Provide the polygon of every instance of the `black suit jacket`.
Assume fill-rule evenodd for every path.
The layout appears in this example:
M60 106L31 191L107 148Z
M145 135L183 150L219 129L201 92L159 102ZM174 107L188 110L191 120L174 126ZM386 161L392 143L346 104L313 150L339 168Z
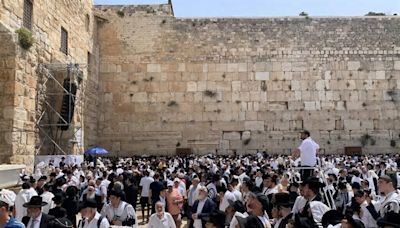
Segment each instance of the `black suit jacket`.
M51 226L49 222L52 220L54 220L55 216L54 218L53 216L42 213L42 215L40 223L40 228L51 228ZM28 224L30 220L30 217L26 216L22 218L22 222L27 228L28 226Z
M209 218L210 214L215 210L216 206L216 205L208 196L203 207L201 213L198 214L198 218L202 220L203 226L205 225L204 219ZM192 214L198 213L197 212L198 204L199 204L199 200L196 200L193 205L192 208ZM190 217L190 223L189 227L193 227L193 222L194 222Z

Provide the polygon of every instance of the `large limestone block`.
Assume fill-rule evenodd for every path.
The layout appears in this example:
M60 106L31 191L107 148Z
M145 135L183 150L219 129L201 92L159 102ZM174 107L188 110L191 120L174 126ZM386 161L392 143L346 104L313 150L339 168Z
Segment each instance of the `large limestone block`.
M357 70L359 69L361 65L359 61L349 61L347 65L348 70Z
M360 120L356 120L348 119L346 120L344 120L344 129L347 130L360 130L361 128L361 124Z
M147 72L161 72L161 65L159 64L147 64Z
M255 131L260 130L264 130L264 121L245 121L245 130Z
M228 140L240 140L241 138L240 132L224 132L223 135L223 139Z
M255 79L258 80L265 81L269 80L269 72L256 72L255 75Z
M394 70L400 70L400 61L394 61Z
M190 92L196 92L197 90L197 83L195 82L187 82L187 91Z

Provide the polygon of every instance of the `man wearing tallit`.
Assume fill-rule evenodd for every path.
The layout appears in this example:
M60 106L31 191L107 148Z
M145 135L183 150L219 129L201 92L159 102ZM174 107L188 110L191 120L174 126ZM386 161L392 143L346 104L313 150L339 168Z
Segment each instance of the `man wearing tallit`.
M322 198L319 193L320 188L324 187L324 183L323 185L317 177L311 177L303 182L303 196L307 201L305 205L301 211L296 214L296 216L300 217L302 221L302 226L305 226L305 224L321 224L322 216L331 209L322 202Z
M384 198L378 202L374 205L369 201L367 208L376 221L380 218L384 218L387 213L391 212L396 214L400 213L400 196L396 188L397 184L397 180L395 174L390 174L386 175L379 176L378 183L378 188L380 192L384 194Z
M137 220L135 211L132 205L121 200L123 193L119 191L113 191L115 190L109 192L110 198L110 203L104 205L102 210L101 211L101 215L107 217L107 218L111 225L137 227Z

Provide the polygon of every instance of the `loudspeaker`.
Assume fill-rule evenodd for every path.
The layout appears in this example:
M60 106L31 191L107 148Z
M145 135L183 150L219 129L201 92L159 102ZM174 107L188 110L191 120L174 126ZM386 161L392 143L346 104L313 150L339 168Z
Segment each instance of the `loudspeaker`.
M72 83L68 77L67 79L65 79L63 83L64 93L62 101L60 114L62 118L60 118L58 123L61 130L64 131L68 130L71 122L73 118L75 105L75 98L77 90L77 86L73 81Z

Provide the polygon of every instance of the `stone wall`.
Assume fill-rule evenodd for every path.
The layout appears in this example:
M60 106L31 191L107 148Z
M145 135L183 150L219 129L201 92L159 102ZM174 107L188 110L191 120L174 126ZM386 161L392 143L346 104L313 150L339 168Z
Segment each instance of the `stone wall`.
M399 147L392 142L399 144L400 53L400 18L392 17L310 18L303 17L285 18L176 18L162 10L165 5L152 11L145 7L126 6L96 7L96 14L107 20L99 29L100 61L99 83L100 87L100 109L98 143L120 155L145 154L173 154L176 148L191 148L198 153L231 153L235 151L239 153L253 152L259 149L277 153L287 153L299 144L298 131L308 128L325 153L343 153L345 146L364 146L363 151L371 153L395 152Z
M1 39L1 46L7 46L11 48L1 50L1 56L8 55L16 63L1 61L0 69L3 73L4 64L12 66L6 72L11 72L8 85L3 84L10 89L6 97L1 89L2 98L0 104L2 115L0 115L0 123L4 124L2 118L8 114L10 119L7 123L12 122L12 128L6 128L7 147L1 147L0 154L2 158L7 155L12 155L0 162L23 163L32 168L34 153L46 154L50 151L44 151L42 145L50 143L45 141L35 124L43 110L41 96L38 97L38 90L42 88L45 77L37 72L39 65L44 64L51 68L51 72L59 76L62 81L65 77L66 63L79 63L84 72L84 82L79 93L85 93L85 87L96 87L96 79L90 80L93 75L87 73L88 52L93 53L93 28L95 21L92 11L92 1L82 1L78 0L66 1L53 1L37 0L33 1L33 23L32 32L35 38L35 44L28 50L23 49L18 45L16 30L22 26L23 8L24 0L3 0L0 4L0 23L2 27L1 31L7 33L7 44ZM71 129L65 135L62 141L68 143L71 138L72 132L83 126L83 120L75 115ZM65 28L68 32L68 56L60 51L61 27ZM97 98L96 90L91 89L87 98L95 102ZM2 74L0 78L4 79L7 74ZM3 100L7 100L11 103L5 104ZM86 116L92 115L85 112ZM79 106L77 110L84 108ZM15 46L15 50L10 47ZM6 104L7 108L3 109ZM3 138L2 132L0 137Z
M0 26L0 93L0 151L5 151L1 155L0 159L8 164L12 149L11 135L13 122L14 112L13 108L14 106L14 96L13 98L14 90L15 66L15 56L16 48L13 42L13 37L1 23Z

